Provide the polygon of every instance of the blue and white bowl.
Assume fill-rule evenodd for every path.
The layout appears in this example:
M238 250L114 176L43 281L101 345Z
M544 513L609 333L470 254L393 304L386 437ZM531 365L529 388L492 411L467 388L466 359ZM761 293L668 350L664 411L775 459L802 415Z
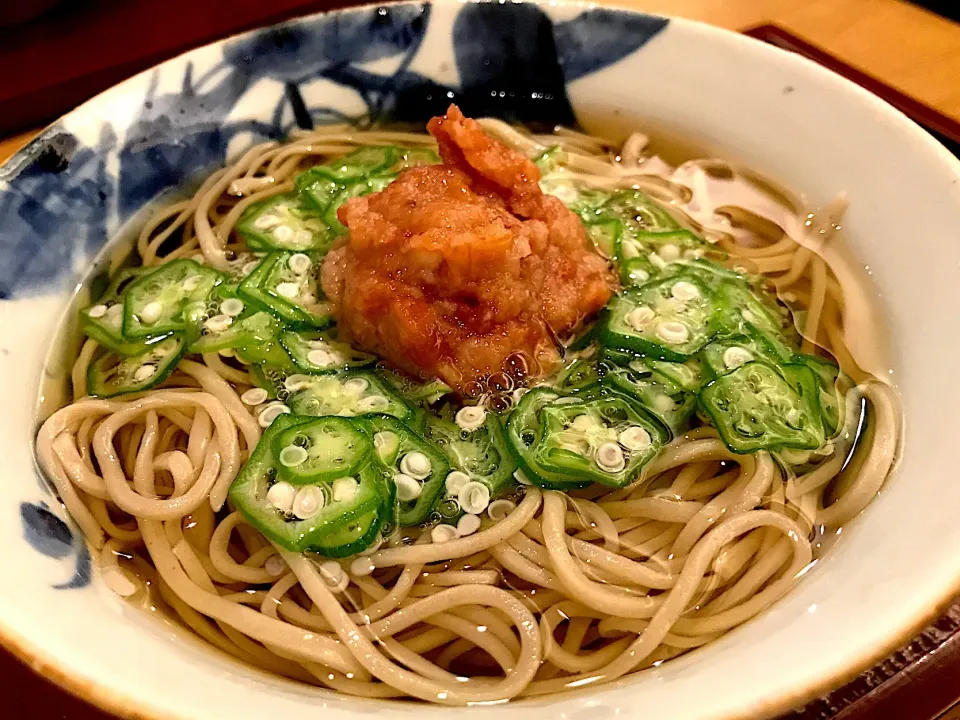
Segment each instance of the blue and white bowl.
M5 557L0 578L0 640L36 669L93 703L129 717L177 719L300 717L320 711L330 720L377 712L380 718L442 717L449 709L354 699L287 682L238 664L106 590L78 533L34 465L33 446L40 387L56 388L69 372L60 353L48 355L56 327L83 277L111 239L149 203L235 157L254 142L325 122L425 121L455 100L466 113L548 125L603 119L608 126L665 129L756 169L821 204L843 189L852 203L845 225L852 244L880 289L897 353L897 378L907 418L906 451L898 476L793 592L769 611L705 648L611 685L557 697L463 710L470 715L515 720L530 712L575 720L604 720L618 715L699 719L770 716L847 680L908 638L948 602L960 582L960 487L954 455L960 389L956 369L960 283L960 164L917 126L880 100L812 63L740 36L694 23L593 6L501 1L497 3L410 3L316 15L205 46L130 79L66 115L0 169L0 381L5 410L0 421L0 542Z

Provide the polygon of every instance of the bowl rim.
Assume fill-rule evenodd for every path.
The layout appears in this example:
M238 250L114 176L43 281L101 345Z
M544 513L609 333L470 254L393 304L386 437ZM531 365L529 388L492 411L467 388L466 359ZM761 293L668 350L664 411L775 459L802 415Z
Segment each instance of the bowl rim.
M621 13L664 18L674 25L710 35L717 39L750 48L809 73L816 84L832 84L846 93L855 96L873 112L895 123L898 130L925 146L942 165L949 167L960 177L960 161L922 127L895 107L863 87L803 56L766 43L757 38L702 21L674 15L647 12L621 4L623 0L596 2L583 0L512 0L512 2L547 7L560 6L587 10L601 8ZM722 716L723 720L754 720L787 712L849 682L910 641L925 627L942 615L960 592L959 576L943 578L936 593L931 592L926 608L874 640L874 644L839 671L824 671L814 679L775 699L763 698L746 699L730 714ZM0 645L35 673L78 699L103 711L130 720L186 720L185 716L151 705L144 705L131 693L99 679L89 680L62 666L55 653L34 643L0 617ZM497 0L388 0L380 3L368 0L362 4L297 15L281 22L253 27L183 51L101 91L45 126L35 137L0 164L0 173L34 155L53 127L66 118L83 111L106 95L147 76L162 67L175 65L194 53L201 53L231 41L250 36L269 28L293 25L319 17L360 12L372 7L422 5L455 7L467 4L495 4Z

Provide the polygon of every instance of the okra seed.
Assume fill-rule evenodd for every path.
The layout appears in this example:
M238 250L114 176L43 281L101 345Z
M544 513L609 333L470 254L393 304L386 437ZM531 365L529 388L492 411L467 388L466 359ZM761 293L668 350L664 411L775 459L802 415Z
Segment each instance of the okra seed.
M393 478L396 487L397 499L402 502L406 502L415 500L421 495L422 489L420 483L412 477L404 473L397 473Z
M642 269L638 268L635 268L629 271L629 277L636 283L643 283L650 279L649 273Z
M739 346L731 346L724 351L722 358L724 364L727 369L732 370L754 359L751 352L744 348Z
M620 446L614 443L603 443L597 450L595 454L595 463L603 470L610 473L616 473L622 471L625 466L625 459L624 454Z
M435 543L442 543L453 539L458 535L455 527L450 525L442 524L434 527L431 531L431 540Z
M658 251L659 256L666 262L671 262L680 258L680 249L677 245L671 244L665 244Z
M625 448L630 451L637 452L643 451L650 447L651 443L651 438L647 430L639 426L631 426L620 432L618 439L619 443Z
M296 253L289 258L288 265L291 271L298 275L302 275L308 272L312 264L310 257L302 253Z
M351 500L355 497L359 487L359 483L352 477L343 477L334 481L332 485L332 494L335 502L346 502Z
M272 403L260 413L258 417L258 424L263 428L269 427L272 422L280 415L290 413L290 408L280 403Z
M469 476L461 471L456 471L456 470L449 473L445 480L445 488L448 495L457 496L460 491L470 480Z
M346 394L356 396L362 394L369 387L370 383L364 378L351 378L343 383L343 389Z
M657 336L666 343L674 345L686 342L689 338L689 331L685 324L675 321L665 321L659 323L657 327Z
M146 304L142 309L139 315L141 321L146 324L154 324L159 320L163 313L163 305L159 302L153 301Z
M107 313L108 307L103 304L98 304L93 306L87 311L87 315L92 318L97 319L103 317Z
M289 445L281 450L279 454L279 463L285 467L295 467L300 465L308 459L309 455L305 448L295 445Z
M323 507L325 503L325 498L323 492L319 487L311 486L307 486L298 490L293 502L292 513L297 517L301 519L307 519L316 515Z
M465 406L458 411L455 416L456 424L462 429L468 431L476 430L484 424L486 416L486 412L484 408L479 406Z
M157 367L152 364L143 364L134 372L134 380L139 383L147 380L156 373Z
M294 237L294 244L299 247L308 246L311 244L313 236L311 232L307 230L298 230Z
M207 319L204 323L204 328L214 333L219 333L223 332L229 328L233 321L233 318L225 314L219 314Z
M289 513L292 509L297 490L290 484L285 482L278 482L271 486L266 495L267 502L283 513Z
M327 367L333 364L334 357L327 350L316 349L310 351L307 355L308 362L318 367Z
M225 315L231 317L239 316L244 311L244 305L243 301L237 298L229 298L220 305L220 312Z
M290 282L282 282L277 285L276 289L277 293L283 297L290 299L295 298L300 294L300 287L298 283Z
M692 283L685 281L678 281L671 287L671 294L673 298L682 301L689 301L698 297L700 293L698 288Z
M639 306L626 315L626 323L635 330L639 331L643 331L655 316L655 312L650 308L646 306Z
M499 499L490 503L487 510L487 513L491 520L498 521L505 519L516 507L515 503L506 499Z
M120 322L123 314L123 305L119 303L109 306L106 312L105 319L111 322Z
M457 524L456 529L457 535L461 537L467 536L472 534L479 530L481 525L481 521L478 515L474 514L467 514L460 518Z
M490 501L490 492L488 487L481 482L472 481L465 484L458 493L457 498L460 505L465 512L474 515L479 514L486 510Z
M264 568L271 576L278 577L284 573L286 566L282 558L278 555L272 555L265 561Z
M273 229L271 233L276 240L280 242L289 242L294 236L294 232L292 228L286 225L279 225Z
M389 401L384 395L374 395L361 399L357 407L363 412L372 412L384 410L389 406Z
M430 474L432 470L432 464L429 458L424 454L416 451L414 452L406 453L401 460L400 465L401 472L415 479L420 480L426 479Z
M379 451L383 451L389 454L389 452L398 446L399 440L395 433L388 431L382 431L375 433L373 440L374 448Z
M667 263L661 256L656 253L652 253L647 257L651 264L659 270L666 269Z
M259 260L254 260L249 262L248 262L241 267L241 272L244 276L249 275L256 269L260 262Z
M311 380L310 376L303 374L294 374L284 378L284 388L291 392L295 392L308 386Z
M675 401L668 395L664 394L658 394L653 401L654 409L659 412L668 412L674 409L676 405Z
M587 432L597 426L596 420L588 414L582 414L575 417L570 425L574 429L583 432Z
M268 230L277 226L281 220L278 216L271 214L263 214L254 221L254 228L261 230Z
M201 281L201 277L197 275L192 275L186 279L183 283L183 289L189 292L196 290L199 286Z

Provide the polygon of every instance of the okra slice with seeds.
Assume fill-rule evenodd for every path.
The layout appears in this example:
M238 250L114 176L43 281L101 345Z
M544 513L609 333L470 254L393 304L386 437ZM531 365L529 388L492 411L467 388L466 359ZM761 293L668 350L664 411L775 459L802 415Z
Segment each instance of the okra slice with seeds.
M373 447L371 438L360 424L341 417L330 416L317 418L300 424L277 435L273 442L273 451L279 461L278 476L294 485L334 480L355 475L364 465L369 463Z
M318 256L308 253L293 253L286 251L275 251L264 258L258 266L238 287L238 296L271 311L286 322L296 327L307 327L322 329L332 324L332 308L323 295L319 279L322 262Z
M378 367L377 372L398 394L409 402L420 407L432 405L448 394L452 392L452 388L439 379L423 380L413 377L403 372L383 367Z
M279 249L295 251L308 250L326 252L336 237L314 204L308 202L298 193L291 192L275 195L252 205L244 212L237 224L237 231L251 250L270 250Z
M368 455L367 459L352 476L339 477L331 482L306 482L296 486L280 477L281 459L274 450L276 439L287 432L295 431L302 425L313 420L293 415L279 415L264 433L250 457L231 486L229 494L231 504L241 512L250 524L278 545L294 552L309 552L328 557L348 557L364 550L375 542L384 526L393 519L395 499L383 468Z
M155 387L171 374L185 351L186 342L182 334L173 334L165 337L149 340L141 344L140 352L128 356L124 356L109 352L90 365L87 372L87 392L91 397L107 398L119 395L143 391Z
M364 367L374 364L377 360L374 355L353 349L349 344L335 339L335 333L331 331L316 332L287 330L280 334L279 341L294 363L301 371L312 374L334 373L343 370Z
M426 436L436 444L448 459L452 469L466 475L464 482L479 482L488 488L490 498L495 498L514 483L513 475L517 466L509 450L504 428L499 418L495 413L483 411L483 419L479 425L464 422L461 415L461 424L457 423L456 414L451 418L449 413L428 415L427 420ZM453 495L456 488L448 488L448 493Z
M200 325L199 336L188 346L188 352L198 354L252 346L276 340L282 324L270 313L238 296L236 284L222 283L211 293L206 310L206 318Z
M537 461L536 449L542 434L542 421L540 415L544 407L569 396L545 387L538 387L532 389L523 395L520 402L507 419L506 434L508 445L518 465L517 473L526 480L543 488L563 491L582 488L591 484L589 480L566 472L558 471L543 466ZM569 401L577 402L575 397Z
M135 280L152 270L148 268L128 268L117 272L97 302L81 310L80 315L82 328L85 334L102 346L121 355L133 355L143 351L143 342L126 340L123 335L124 293Z
M420 412L393 391L388 384L373 372L360 370L327 375L304 375L295 388L287 388L292 392L287 403L294 413L313 416L334 415L352 417L373 414L386 414L396 417L416 429L422 426L422 418Z
M419 525L429 521L443 493L444 483L450 469L449 461L436 445L396 418L388 415L374 414L363 417L362 421L373 439L374 455L386 469L394 485L399 508L398 521L401 526Z
M664 430L635 400L609 389L601 389L595 392L572 398L560 397L541 405L537 413L535 437L529 447L525 441L527 458L535 475L553 473L591 481L614 487L623 487L638 477L642 467L654 457L668 438Z
M194 332L205 317L208 296L224 277L216 270L188 259L180 259L163 264L158 268L140 277L130 285L125 294L123 326L123 336L128 339L135 339L181 331Z
M773 366L759 361L752 361L711 382L699 392L699 405L717 429L724 442L732 452L743 454L764 450L775 450L789 448L813 450L823 445L825 439L822 421L817 403L817 382L810 369L802 365L784 366L786 377Z
M716 300L711 290L697 278L691 275L679 275L649 283L634 290L626 291L615 297L608 306L605 321L600 333L601 342L608 347L631 350L661 359L683 362L707 344L715 333Z

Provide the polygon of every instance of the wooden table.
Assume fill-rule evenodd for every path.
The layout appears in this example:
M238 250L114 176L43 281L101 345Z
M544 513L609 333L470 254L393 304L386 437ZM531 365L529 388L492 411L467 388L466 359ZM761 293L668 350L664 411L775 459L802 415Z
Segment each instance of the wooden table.
M772 22L946 115L960 121L960 26L900 0L618 0L618 4L645 11L684 16L738 31ZM876 687L875 676L867 675L831 696L830 701L811 706L806 713L794 718L835 718L839 720L933 720L960 720L960 705L950 709L960 695L960 606L955 606L905 656L894 660L895 670L905 669ZM3 687L15 688L25 704L19 716L30 716L39 720L107 720L111 718L60 691L0 650L0 675ZM0 163L37 133L37 129L0 140ZM209 9L220 0L191 0L195 6ZM297 2L276 3L292 8ZM216 15L200 12L205 19ZM206 37L218 35L213 28ZM939 648L935 656L929 650Z

